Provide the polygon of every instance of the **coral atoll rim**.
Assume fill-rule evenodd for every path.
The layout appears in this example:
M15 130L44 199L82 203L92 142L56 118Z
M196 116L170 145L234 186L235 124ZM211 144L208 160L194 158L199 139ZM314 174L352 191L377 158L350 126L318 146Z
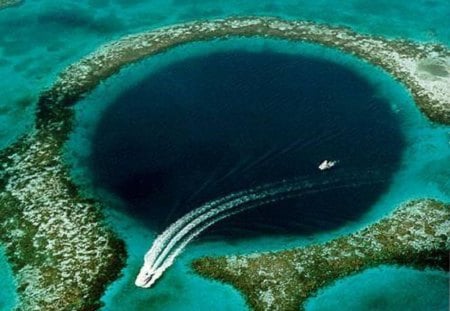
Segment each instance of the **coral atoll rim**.
M74 113L71 107L79 99L97 86L102 81L129 64L185 43L233 36L250 37L255 36L276 38L295 41L305 41L333 47L357 56L381 67L401 81L411 92L418 106L432 121L450 124L450 96L448 68L449 50L443 46L430 44L420 44L359 34L345 28L300 21L289 21L277 18L261 17L233 17L225 19L195 22L172 26L128 36L105 45L63 71L51 88L41 94L39 101L35 129L0 154L1 163L0 178L0 218L1 224L0 237L6 248L6 253L17 277L20 300L19 308L26 310L82 310L98 308L100 297L108 283L116 278L125 261L125 246L105 224L95 202L82 197L71 180L62 156L62 147L72 129ZM441 258L442 246L433 244L425 250ZM347 267L349 271L361 269L363 261L355 257L355 261ZM439 213L426 216L433 222L443 221ZM421 213L404 214L418 221L422 218ZM392 250L391 254L402 252L401 248ZM7 4L12 1L2 1L0 6Z

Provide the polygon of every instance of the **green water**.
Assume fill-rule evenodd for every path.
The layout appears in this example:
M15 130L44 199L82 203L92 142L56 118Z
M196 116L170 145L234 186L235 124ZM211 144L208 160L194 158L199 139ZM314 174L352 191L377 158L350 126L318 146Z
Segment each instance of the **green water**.
M25 5L0 11L0 144L0 148L8 145L20 135L31 128L36 99L41 91L50 85L61 70L104 43L126 34L190 20L235 15L273 15L293 19L304 19L349 26L364 33L450 44L450 6L447 1L364 1L360 0L342 1L245 1L184 0L162 1L91 0L82 2L44 0L40 1L25 1ZM181 58L230 48L251 49L276 49L284 52L303 53L345 64L365 77L378 88L379 96L388 97L392 107L401 117L407 144L401 169L397 173L390 187L363 218L340 229L314 236L263 238L231 244L218 242L198 243L190 246L155 288L149 291L136 289L132 283L144 255L155 235L139 223L115 210L107 209L107 217L126 242L130 255L123 277L111 286L103 298L108 310L245 310L244 299L233 288L197 277L189 269L189 261L205 254L224 254L277 249L323 241L355 230L382 217L395 206L406 199L425 197L434 197L448 202L450 198L450 127L432 125L419 113L406 90L382 71L352 58L328 49L306 45L251 39L188 45L130 67L104 83L90 96L77 106L78 124L68 148L68 157L74 167L73 176L88 190L90 185L84 162L90 151L89 141L100 112L125 88L136 83L150 72ZM342 281L324 291L307 305L309 310L374 310L371 306L386 306L387 310L444 310L448 297L448 276L434 272L419 272L409 269L384 268L379 270L372 270ZM2 310L10 310L16 300L11 272L4 257L0 255L0 305ZM414 307L408 297L414 297ZM336 307L336 296L340 302ZM434 305L438 309L427 309Z
M112 40L126 34L190 20L223 17L234 15L273 15L293 19L303 19L348 26L365 33L406 38L423 41L450 44L450 29L448 19L450 8L446 0L428 0L416 1L398 0L393 2L385 0L377 1L353 0L343 2L330 0L310 1L287 0L283 1L255 0L248 1L184 0L167 1L163 0L142 1L94 0L80 2L63 0L59 1L41 0L43 1L27 1L21 6L0 11L0 75L9 79L0 79L0 147L12 142L19 134L30 128L35 101L40 91L51 84L58 72L102 43Z
M191 260L203 255L217 255L279 249L310 244L316 242L325 241L331 238L354 231L384 216L404 200L423 197L433 197L449 201L448 182L450 170L443 165L450 157L448 127L431 125L418 111L406 90L391 77L380 70L357 59L330 49L307 44L298 44L275 40L253 39L232 39L232 40L203 43L195 43L180 47L128 68L101 86L76 107L78 124L67 147L67 153L74 168L72 172L75 179L85 189L92 189L86 163L90 150L89 144L99 115L122 92L136 83L152 72L159 69L172 62L193 56L199 56L214 52L235 49L251 51L275 51L287 53L299 53L345 65L364 77L376 88L378 96L388 97L391 109L399 115L407 144L400 170L395 175L391 185L362 219L331 232L326 232L312 236L292 237L266 237L233 243L221 242L196 243L190 246L151 291L134 288L134 279L142 263L143 257L157 233L151 231L138 221L130 218L124 213L110 208L106 210L110 221L126 242L130 257L122 278L110 287L103 299L106 304L105 310L125 310L124 306L132 304L137 306L132 310L143 310L147 307L159 310L208 310L212 308L219 310L242 310L244 305L243 298L230 287L199 278L189 270ZM433 290L442 291L442 284L438 283ZM420 290L420 286L411 285L412 292ZM221 301L221 305L214 305L213 301ZM435 295L437 300L443 296ZM343 285L340 290L346 291ZM97 196L105 197L104 193Z
M360 274L349 277L338 281L332 286L324 290L320 291L316 297L310 298L306 305L306 311L356 310L393 311L399 310L418 311L426 310L441 311L445 311L449 309L448 293L449 293L449 278L448 274L442 272L429 270L423 271L419 271L408 268L402 268L385 266L378 268L370 269Z
M15 283L11 269L9 265L6 260L3 248L0 248L0 310L10 310L16 305L17 298Z

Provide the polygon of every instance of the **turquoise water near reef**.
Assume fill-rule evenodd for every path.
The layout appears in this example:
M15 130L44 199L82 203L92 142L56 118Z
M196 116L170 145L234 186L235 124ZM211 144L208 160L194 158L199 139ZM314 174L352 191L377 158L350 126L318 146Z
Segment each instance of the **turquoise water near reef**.
M411 311L434 310L449 310L449 304L448 298L449 288L449 279L448 274L438 271L427 270L423 271L419 271L408 268L402 268L387 266L367 270L360 274L348 277L338 281L331 287L324 290L320 291L316 297L310 298L306 305L306 310L313 311L352 310L370 310L389 311L406 310ZM426 291L426 295L422 294Z
M16 289L15 284L14 278L10 267L6 259L3 248L0 248L0 289L1 287L0 296L0 310L11 310L15 306L17 299Z
M432 197L448 201L449 197L448 177L450 172L445 164L450 159L449 142L449 127L431 125L418 111L406 90L391 77L380 70L357 59L330 49L307 44L299 44L267 39L233 39L231 40L189 44L129 67L103 84L89 96L77 105L77 127L67 147L67 154L73 166L72 175L84 189L96 192L99 197L105 198L109 195L93 187L88 163L92 150L90 144L102 115L116 99L150 75L177 61L228 51L270 52L287 53L311 57L344 65L368 81L375 90L377 96L387 98L390 108L398 117L406 143L400 167L394 176L389 187L362 217L335 230L304 236L264 236L246 240L230 241L203 241L190 245L155 287L149 290L142 290L135 288L133 282L137 272L142 264L143 255L148 249L157 232L150 230L144 221L134 218L122 209L113 208L105 209L110 221L126 241L129 253L128 263L123 276L109 288L103 299L106 305L104 310L123 310L123 305L136 304L136 311L146 307L164 310L186 310L187 306L193 310L207 310L213 306L213 301L222 301L221 306L214 306L220 310L242 310L244 305L243 298L229 286L224 286L212 281L201 279L189 270L191 260L203 255L216 255L278 249L305 245L326 240L355 230L382 217L403 201L411 198ZM442 292L442 283L430 286L430 290L437 293ZM120 206L111 197L108 206ZM420 286L410 289L412 293L420 291ZM366 310L371 310L368 303Z
M404 0L390 1L386 0L374 1L359 0L339 1L332 0L306 1L287 0L281 1L266 0L236 1L196 0L173 0L129 1L121 0L59 1L43 0L41 1L24 1L24 5L0 11L0 76L9 78L0 80L0 147L6 146L32 125L33 111L37 96L43 88L49 86L59 72L68 65L94 49L100 44L117 38L125 34L154 28L165 25L198 19L225 17L232 15L273 15L293 19L303 19L348 26L366 33L431 42L450 44L450 29L448 19L450 8L447 0L430 0L412 1Z
M233 40L185 46L130 67L104 83L77 106L77 127L67 149L68 158L73 167L73 175L86 191L94 192L86 163L91 150L89 145L100 115L115 98L153 72L175 61L194 56L232 49L259 51L274 50L285 53L297 53L344 64L371 82L380 96L388 99L392 110L400 116L402 128L406 141L401 167L395 174L389 187L362 217L337 229L310 236L261 237L246 241L230 242L212 241L192 244L153 290L148 291L135 288L133 282L143 256L157 233L115 208L105 209L109 220L126 242L130 256L122 278L113 284L104 295L105 310L130 310L130 305L135 310L245 310L244 299L231 287L199 278L189 270L189 261L202 255L214 255L276 249L305 245L326 240L355 230L380 218L402 201L413 198L434 197L448 202L450 198L450 127L432 125L419 113L405 89L382 71L336 51L304 44L295 44L270 40L247 40ZM0 132L0 149L31 128L35 103L40 91L49 86L61 70L101 44L126 34L199 18L222 17L233 15L273 15L294 19L304 19L348 26L365 33L423 41L450 44L449 6L447 1L372 1L354 0L342 2L326 0L316 1L215 1L211 0L191 1L186 0L160 1L91 0L83 2L42 0L44 1L26 1L21 6L0 11ZM382 291L386 305L406 309L410 306L406 299L394 300L397 295L416 297L418 306L434 305L443 307L447 298L443 292L448 288L444 281L427 282L428 274L405 268L399 273L388 272L394 276L388 280L391 291ZM357 282L367 286L356 298L345 301L345 293L354 291L354 284L343 281L327 290L307 306L313 310L326 305L333 306L329 297L343 297L341 310L370 310L381 291L368 289L385 284L378 281L387 272L365 273L355 276ZM2 292L0 303L8 311L15 302L13 281L4 257L0 257L0 271L7 290ZM111 207L120 205L104 193L96 193ZM410 280L411 287L402 286L402 280ZM427 284L426 294L421 288Z
M302 53L288 54L267 50L256 52L234 49L177 61L153 73L130 89L125 91L103 111L91 140L91 154L87 160L95 188L102 188L121 198L128 213L156 231L161 230L196 206L234 192L277 181L302 178L322 188L331 180L339 185L349 185L349 189L333 189L298 199L277 201L220 222L202 235L240 239L261 234L282 234L301 235L334 229L360 217L387 186L400 161L404 145L399 116L365 79L345 66L315 57L305 57ZM319 171L316 166L327 157L339 158L339 166L329 174ZM369 169L374 169L383 181L359 185Z

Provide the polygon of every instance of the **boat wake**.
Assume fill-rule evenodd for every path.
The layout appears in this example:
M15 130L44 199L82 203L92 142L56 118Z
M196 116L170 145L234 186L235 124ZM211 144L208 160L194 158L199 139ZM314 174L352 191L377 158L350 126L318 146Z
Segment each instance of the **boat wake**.
M298 179L281 181L260 186L247 190L236 192L218 199L210 201L191 211L173 223L155 239L151 247L144 257L144 263L135 281L135 286L146 288L151 287L173 263L177 257L182 253L188 243L209 227L221 220L246 210L279 201L298 197L303 195L316 193L343 188L350 188L379 183L383 180L378 173L371 171L366 171L363 176L354 173L334 174L335 177L323 177L318 180Z

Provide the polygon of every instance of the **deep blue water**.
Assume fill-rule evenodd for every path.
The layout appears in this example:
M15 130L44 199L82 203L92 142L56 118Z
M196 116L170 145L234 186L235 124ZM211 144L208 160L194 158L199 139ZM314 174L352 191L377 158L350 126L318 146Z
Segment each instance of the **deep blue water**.
M177 0L172 1L158 0L147 1L107 0L72 1L41 0L37 1L24 1L23 5L10 9L0 10L0 27L2 31L0 38L0 76L8 78L0 79L0 148L5 147L33 127L36 100L41 91L52 84L58 72L104 43L123 35L186 21L235 15L273 15L291 19L310 20L336 25L346 25L357 31L376 35L450 44L450 28L448 24L450 9L448 0L390 1L347 0L339 2L326 0L308 1L286 0L228 1L206 0L197 1ZM124 277L113 285L104 299L106 303L104 310L241 310L245 308L243 298L228 287L196 277L187 267L192 259L203 255L226 254L294 247L283 238L243 241L240 246L223 243L198 243L190 246L163 282L151 291L138 291L133 284L134 277L142 262L142 257L160 228L145 228L125 217L118 217L113 227L127 243L130 263L124 271ZM449 202L449 127L439 127L426 121L418 112L411 99L402 88L386 75L378 72L369 66L360 70L365 76L380 84L381 93L395 106L399 115L409 120L401 125L408 138L403 165L396 175L393 184L359 221L342 227L345 232L351 232L382 217L400 203L411 198L432 197ZM433 275L418 277L414 271L402 276L387 269L377 277L372 273L362 273L361 277L345 280L333 290L318 297L311 310L374 310L374 301L383 302L383 310L421 310L430 309L443 302L441 310L448 310L448 274L442 273L443 280ZM94 93L75 106L81 108L76 130L78 140L74 141L71 152L78 157L75 167L83 182L90 180L90 174L85 174L84 155L90 151L90 135L83 136L83 126L96 121L93 106L103 106L109 99L109 95L143 72L147 62L129 68L102 84ZM15 287L11 269L0 255L0 271L2 275L0 310L10 310L16 302ZM164 215L170 215L165 208L152 206L146 213L144 197L142 201L128 202L127 210L138 218L149 221L148 215L155 216L157 210ZM173 219L174 215L164 219L158 216L155 223L161 226ZM233 219L256 223L256 219L239 215ZM343 211L354 213L346 205L338 211L347 219ZM301 245L303 237L295 236L295 246ZM358 208L363 214L364 206L353 204L348 206ZM346 65L353 65L357 61L345 58ZM330 213L336 212L336 205L329 204ZM208 51L219 42L201 48ZM174 209L176 215L183 213L179 206ZM301 204L301 211L314 204ZM330 196L315 197L330 202ZM189 54L193 49L192 44L184 53ZM268 212L270 208L260 208L259 212ZM319 210L310 208L316 217ZM338 233L332 233L328 238L333 238Z
M361 216L384 190L392 173L397 169L404 146L403 136L397 119L386 100L376 95L374 89L366 80L342 65L305 56L270 52L227 51L175 62L153 73L117 98L102 115L93 138L93 147L90 163L96 185L106 189L122 199L129 213L159 231L188 211L209 200L240 190L270 182L299 177L318 182L352 172L355 183L367 171L367 167L374 168L386 179L383 183L325 192L274 204L243 213L214 226L209 235L241 237L264 233L309 233L336 228ZM338 168L321 173L316 166L325 159L339 159Z

